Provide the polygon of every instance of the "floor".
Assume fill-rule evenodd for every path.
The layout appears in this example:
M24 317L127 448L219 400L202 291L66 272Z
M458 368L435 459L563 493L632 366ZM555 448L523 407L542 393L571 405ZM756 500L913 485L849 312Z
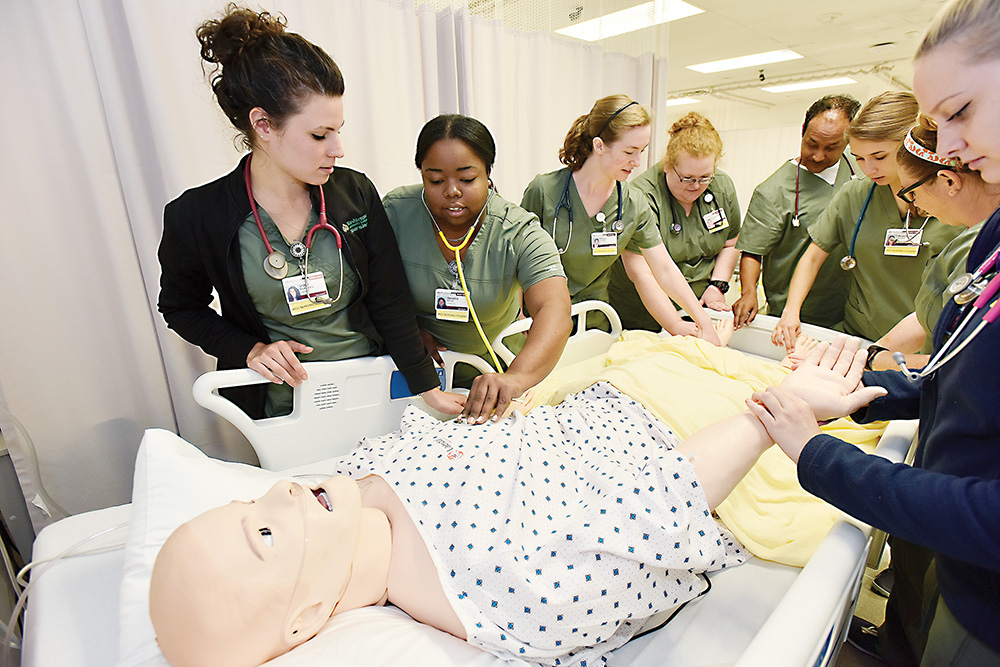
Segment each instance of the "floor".
M877 625L881 623L884 617L886 598L874 593L871 587L872 580L888 563L888 546L883 554L879 569L866 568L856 609L855 615L872 622ZM884 663L857 650L850 643L844 642L834 667L886 667Z

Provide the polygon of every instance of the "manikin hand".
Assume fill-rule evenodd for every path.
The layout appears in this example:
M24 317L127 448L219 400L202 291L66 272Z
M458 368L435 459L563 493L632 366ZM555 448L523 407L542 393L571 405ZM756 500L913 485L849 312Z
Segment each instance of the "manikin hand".
M822 421L845 416L887 393L882 387L864 387L861 383L867 353L859 349L860 339L838 336L832 344L822 343L814 347L811 353L779 384L782 389L793 394L807 403L817 419Z
M771 386L765 391L754 392L746 402L752 413L758 418L770 437L789 457L792 461L797 463L802 450L811 438L820 433L820 429L815 417L808 404L790 392L778 387Z
M781 365L792 370L796 369L809 355L812 351L819 343L819 341L805 334L800 334L796 340L793 349L780 361Z
M459 418L470 423L483 423L492 416L494 421L498 420L506 411L512 400L522 395L528 387L528 381L517 373L509 370L503 373L485 373L475 378L464 408Z

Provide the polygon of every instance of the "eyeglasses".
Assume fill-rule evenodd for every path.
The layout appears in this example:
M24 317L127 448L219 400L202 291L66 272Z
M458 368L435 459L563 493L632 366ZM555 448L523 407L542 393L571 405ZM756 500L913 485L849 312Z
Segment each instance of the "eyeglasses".
M681 184L686 185L698 184L699 185L708 185L712 183L714 179L714 174L710 176L701 178L689 177L683 177L677 172L675 168L671 167L677 176Z
M915 196L914 191L922 185L936 178L941 170L936 170L926 177L900 190L897 194L899 198L908 204L914 204Z

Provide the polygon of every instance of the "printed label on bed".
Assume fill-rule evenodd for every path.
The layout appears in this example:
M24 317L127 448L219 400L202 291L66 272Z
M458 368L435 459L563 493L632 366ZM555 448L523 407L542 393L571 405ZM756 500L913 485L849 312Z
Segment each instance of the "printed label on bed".
M703 222L706 228L710 233L714 233L729 227L728 219L723 209L717 208L703 215Z
M923 229L890 228L886 231L886 235L884 245L884 254L888 256L917 256L920 247Z
M613 256L617 255L617 233L613 232L605 232L593 232L591 236L592 252L592 256Z
M469 322L469 309L465 294L462 290L435 289L435 311L436 319L450 321L465 322Z
M282 281L282 287L291 315L295 316L330 307L332 304L322 300L329 297L324 276L320 270L308 273L308 291L306 278L302 275L286 277Z

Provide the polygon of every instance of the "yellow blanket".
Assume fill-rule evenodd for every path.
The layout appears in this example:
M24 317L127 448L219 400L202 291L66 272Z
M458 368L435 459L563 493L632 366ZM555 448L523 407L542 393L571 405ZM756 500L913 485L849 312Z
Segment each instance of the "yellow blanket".
M754 391L779 382L789 371L774 362L760 360L728 348L717 348L698 339L677 337L660 338L650 332L628 331L609 350L607 354L557 370L536 387L530 404L552 404L603 379L638 401L684 438L705 426L745 410L744 400ZM768 450L717 511L727 526L750 551L758 557L794 566L803 566L836 520L842 516L840 511L804 491L798 483L794 464L775 446ZM860 425L842 418L823 427L824 431L871 452L886 424Z

